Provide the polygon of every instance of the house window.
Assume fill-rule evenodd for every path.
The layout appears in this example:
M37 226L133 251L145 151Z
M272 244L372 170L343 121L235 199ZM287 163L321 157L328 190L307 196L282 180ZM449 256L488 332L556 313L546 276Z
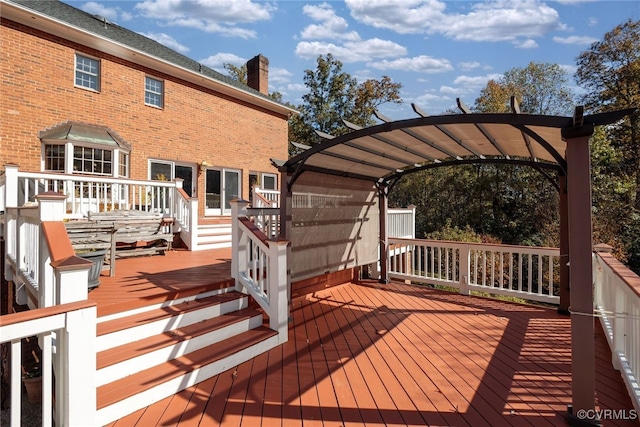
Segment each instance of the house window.
M277 188L277 177L276 175L264 173L262 176L262 187L263 189L276 190Z
M156 107L161 108L163 107L163 81L155 79L147 76L145 79L145 104Z
M196 175L194 172L197 165L189 164L181 164L176 162L157 160L150 160L149 167L149 180L171 181L177 178L181 178L183 181L183 189L189 196L193 196L195 193L195 179Z
M75 84L77 87L81 87L96 91L96 92L100 90L100 63L98 60L77 54L76 53L75 66Z
M79 146L74 146L73 155L73 169L75 173L80 173L100 175L112 175L112 151L103 149Z
M119 157L120 157L119 164L119 176L125 177L129 176L129 166L128 162L129 158L128 154L123 152L120 152Z
M65 172L65 145L45 145L44 164L44 170L46 171Z

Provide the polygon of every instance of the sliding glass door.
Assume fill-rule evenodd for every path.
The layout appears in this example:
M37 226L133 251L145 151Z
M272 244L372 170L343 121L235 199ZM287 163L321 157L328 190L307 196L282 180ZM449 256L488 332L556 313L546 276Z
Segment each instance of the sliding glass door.
M240 197L241 181L240 171L229 169L207 169L205 179L206 194L205 201L205 215L209 216L218 215L230 215L230 201Z

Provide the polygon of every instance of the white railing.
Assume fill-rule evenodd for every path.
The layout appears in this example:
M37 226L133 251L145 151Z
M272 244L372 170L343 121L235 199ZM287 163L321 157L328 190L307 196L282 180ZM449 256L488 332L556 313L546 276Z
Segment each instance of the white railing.
M246 201L236 200L231 202L232 212L232 260L231 275L236 281L236 286L239 291L245 291L250 294L265 312L269 319L271 329L277 331L280 343L286 342L288 338L288 292L287 259L288 242L276 239L270 239L248 217L246 211Z
M38 335L42 350L42 355L40 359L42 388L42 426L54 425L53 416L55 412L55 425L67 426L80 425L95 425L96 401L95 375L96 365L95 359L96 311L95 302L84 301L5 315L0 326L0 342L9 343L11 348L10 387L11 396L10 419L11 426L21 426L21 420L21 358L22 354L21 339ZM53 378L55 372L55 393L53 389ZM57 396L55 411L53 395Z
M387 210L387 233L389 238L400 238L415 239L415 216L416 206L411 206L407 208L391 208Z
M5 198L2 203L10 207L21 206L34 202L36 195L51 191L67 195L65 214L65 218L75 218L86 217L88 212L101 212L119 209L124 210L137 210L161 213L174 216L174 206L175 192L177 185L175 181L149 181L99 176L38 172L31 172L19 171L17 167L12 165L6 165L4 186Z
M265 206L261 205L259 201L254 200L254 207L272 207L276 208L279 207L280 201L280 190L275 190L263 189L258 186L253 186L253 194L256 195L269 202L269 206L263 205Z
M640 278L616 259L609 253L595 252L593 258L593 271L595 298L595 310L600 319L611 349L614 367L620 371L636 411L640 411Z
M7 241L5 261L5 278L16 286L16 302L29 305L32 310L20 313L3 316L0 332L1 342L10 342L12 358L11 375L11 426L21 425L20 397L21 393L21 338L37 336L42 355L39 362L42 374L42 413L43 425L53 425L52 419L55 413L55 425L93 425L96 411L95 376L96 365L95 361L96 305L87 301L88 272L93 264L89 261L76 257L62 220L65 207L65 196L57 194L41 194L35 197L38 205L18 208L12 207L7 208ZM54 412L53 396L57 396ZM52 390L55 375L55 394Z
M33 295L38 295L40 274L39 262L40 258L40 216L38 206L19 208L7 208L6 217L7 222L6 249L6 267L10 276L6 278L13 281L16 287L15 293L18 303L23 304L29 303L32 308L38 307L39 303L27 300L28 290Z
M247 208L245 212L247 216L258 228L261 231L270 239L276 239L279 235L279 228L280 212L279 208Z
M69 266L62 271L56 271L55 260L51 258L52 248L48 245L55 244L65 249L56 251L58 255L63 254L68 257L75 255L63 224L64 196L55 194L37 195L38 205L19 208L7 208L7 239L5 259L5 279L14 283L16 302L22 305L26 304L33 309L53 306L57 304L87 299L87 286L64 286L65 280L82 280L87 284L88 278L74 276L76 268ZM58 234L48 237L45 231L57 229ZM86 266L87 273L91 263L87 261L82 261ZM68 242L61 242L61 238L66 238Z
M476 291L499 295L507 295L535 301L557 304L559 300L559 249L549 248L453 242L389 238L389 251L390 277L424 283L453 287L459 289L461 293Z
M180 237L190 250L195 250L198 246L198 199L193 197L189 197L187 193L182 189L182 180L178 180L175 199L176 201L174 211L175 224L173 232L180 233Z

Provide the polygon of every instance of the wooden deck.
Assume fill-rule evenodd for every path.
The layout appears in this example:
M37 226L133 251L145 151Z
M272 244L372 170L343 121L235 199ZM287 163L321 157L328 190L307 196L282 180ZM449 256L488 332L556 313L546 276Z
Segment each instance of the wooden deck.
M100 286L89 293L88 299L97 302L99 317L136 308L140 306L164 301L213 289L234 286L230 275L231 249L219 249L190 252L186 250L171 250L162 255L149 256L117 260L116 277L109 277L107 271L103 271L100 277Z
M540 426L564 425L567 406L571 401L570 320L553 310L455 294L403 284L379 285L372 283L342 285L294 300L288 343L217 376L115 422L112 426L351 426L371 425ZM117 278L103 277L103 284L89 295L101 306L114 308L116 290L147 298L161 298L152 295L156 286L180 293L192 286L202 286L217 274L228 276L229 253L223 251L177 252L161 256L119 261ZM597 374L597 398L600 409L632 410L632 406L619 374L611 365L611 355L598 322L596 322ZM604 426L638 425L637 421L605 421Z

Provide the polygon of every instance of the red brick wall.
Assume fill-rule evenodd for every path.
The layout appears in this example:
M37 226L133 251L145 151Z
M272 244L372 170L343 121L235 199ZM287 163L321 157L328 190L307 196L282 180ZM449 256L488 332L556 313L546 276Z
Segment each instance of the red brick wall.
M243 198L248 198L248 171L276 172L270 163L269 158L287 159L287 118L233 99L215 92L100 52L3 19L0 28L0 167L8 162L17 163L23 170L40 170L41 147L38 132L69 120L107 126L116 132L132 146L130 178L148 179L148 158L197 163L206 160L210 166L242 169ZM99 93L74 87L74 56L75 52L99 59L101 63L101 89ZM144 105L144 80L146 75L164 80L164 109ZM198 188L203 202L204 175L198 177Z

